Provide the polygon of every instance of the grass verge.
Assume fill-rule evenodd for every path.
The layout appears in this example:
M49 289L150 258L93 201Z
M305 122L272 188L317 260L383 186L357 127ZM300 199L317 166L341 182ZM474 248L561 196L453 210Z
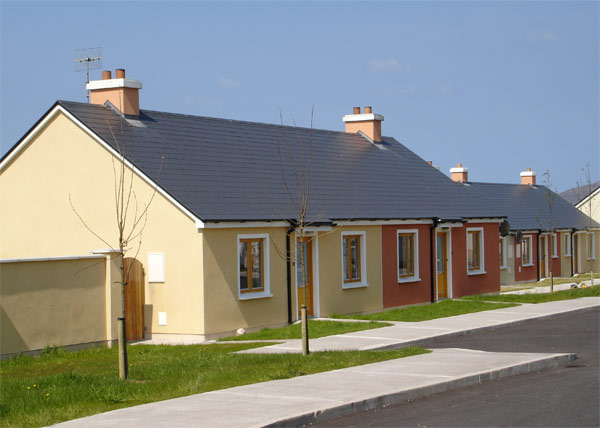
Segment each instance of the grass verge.
M385 327L393 324L371 321L373 322L348 322L320 320L309 320L309 332L310 338L316 338L358 331ZM265 328L258 331L238 336L226 337L218 340L223 341L254 340L270 340L297 339L301 339L301 325L298 323L283 327L271 329Z
M253 383L287 378L415 355L430 352L420 348L411 347L395 351L374 351L324 352L314 353L306 357L298 354L234 354L233 352L263 346L258 344L219 344L215 345L167 346L138 345L129 347L130 381L118 381L118 358L117 349L97 348L73 352L51 350L38 357L23 356L0 361L0 377L2 386L0 394L0 420L3 427L32 427L43 426L119 408Z
M433 304L407 307L369 314L347 315L334 315L333 318L345 318L380 321L397 321L416 322L470 313L504 308L518 305L514 304L505 304L473 301L445 300Z
M554 301L574 299L584 297L589 297L600 296L600 286L595 286L579 289L579 288L555 292L553 293L529 294L517 295L513 294L491 295L478 295L465 297L462 299L467 299L473 301L484 302L482 301L495 302L533 303L531 304L549 302Z

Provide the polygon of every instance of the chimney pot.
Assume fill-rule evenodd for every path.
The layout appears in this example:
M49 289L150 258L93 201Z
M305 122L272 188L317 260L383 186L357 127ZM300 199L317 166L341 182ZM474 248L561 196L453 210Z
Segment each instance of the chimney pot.
M112 74L110 70L103 70L102 73L102 80L110 80L112 78Z
M116 77L117 79L121 78L125 78L125 69L116 69Z
M353 107L353 114L361 114L361 108L359 107Z
M458 163L457 166L458 168L462 168L462 163Z
M367 114L372 114L372 107L370 106L365 106L364 109L364 113Z
M428 161L426 162L430 165L432 165L432 161Z

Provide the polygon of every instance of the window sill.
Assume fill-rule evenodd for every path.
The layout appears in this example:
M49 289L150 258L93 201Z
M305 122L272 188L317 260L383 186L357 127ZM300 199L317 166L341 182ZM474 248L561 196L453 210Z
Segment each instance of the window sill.
M358 282L356 283L343 283L342 288L343 289L348 289L363 288L368 287L368 283Z
M585 260L589 261L592 261L596 259L597 258L593 257L592 258L588 258Z
M530 264L523 264L520 266L525 267L531 267L535 265L532 263L528 263Z
M487 274L487 272L483 270L474 270L472 271L467 271L468 275L480 275Z
M504 270L508 269L508 266L500 266L501 271L502 270Z
M552 255L554 256L551 256L551 258L556 259L560 257L556 255Z
M401 277L403 278L398 278L398 283L402 283L417 282L421 281L421 279L417 277Z
M249 293L240 294L239 296L239 300L250 300L273 297L274 296L270 293L266 292L247 292Z
M571 254L564 254L564 257L571 257Z

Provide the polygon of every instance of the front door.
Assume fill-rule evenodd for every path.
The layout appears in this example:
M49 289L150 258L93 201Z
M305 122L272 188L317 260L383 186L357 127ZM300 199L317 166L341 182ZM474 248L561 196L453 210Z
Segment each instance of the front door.
M546 237L541 235L540 240L540 276L542 277L546 277Z
M145 299L144 286L145 286L143 265L140 261L134 258L125 258L123 261L124 272L128 275L128 280L125 289L125 296L126 336L127 340L140 340L144 338L144 309Z
M437 298L448 298L448 286L447 267L448 263L447 254L447 233L437 233L436 251L437 257L436 256L437 276Z
M312 261L312 237L305 237L302 241L298 240L296 244L296 279L298 294L298 316L300 316L300 309L303 304L305 304L307 308L307 315L314 316L313 276Z
M573 236L573 246L572 250L573 260L573 273L579 273L579 235L575 234Z

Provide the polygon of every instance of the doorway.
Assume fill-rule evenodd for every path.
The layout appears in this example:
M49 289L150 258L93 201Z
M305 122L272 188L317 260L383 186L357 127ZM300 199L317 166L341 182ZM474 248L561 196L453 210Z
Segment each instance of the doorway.
M314 307L314 292L313 269L313 237L306 237L302 240L297 240L296 245L296 267L297 303L298 315L300 318L300 310L302 305L306 303L307 311L307 315L314 316L315 312Z
M450 253L448 231L438 231L436 235L436 271L437 293L437 299L444 299L449 297L449 274L448 276Z
M129 276L125 291L126 337L128 341L144 339L144 322L145 288L144 271L142 263L138 260L134 258L126 258L122 260L125 273L129 272Z

